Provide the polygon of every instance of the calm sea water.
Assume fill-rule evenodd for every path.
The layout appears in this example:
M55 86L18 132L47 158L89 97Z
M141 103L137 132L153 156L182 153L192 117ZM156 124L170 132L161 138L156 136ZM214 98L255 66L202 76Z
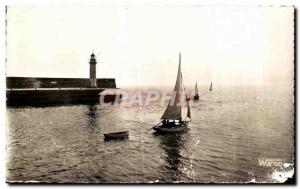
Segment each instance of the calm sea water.
M281 168L260 166L258 158L280 159L287 163L293 163L294 126L293 87L244 87L216 88L211 92L206 92L207 88L199 87L201 98L197 105L191 108L192 116L192 121L189 126L190 130L186 133L173 135L156 135L151 132L144 133L158 122L164 110L157 102L151 104L147 107L128 107L125 100L119 107L102 107L98 105L82 105L47 107L37 107L7 108L7 154L7 179L11 181L71 182L124 182L128 183L145 182L234 182L278 182L273 174ZM130 133L129 139L121 141L104 141L103 133L119 131L128 129Z

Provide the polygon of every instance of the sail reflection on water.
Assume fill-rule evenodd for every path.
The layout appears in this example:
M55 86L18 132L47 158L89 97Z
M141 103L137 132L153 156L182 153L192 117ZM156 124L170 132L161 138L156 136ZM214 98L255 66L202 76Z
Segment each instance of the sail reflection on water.
M187 153L186 144L186 137L189 135L182 134L176 134L157 135L160 139L160 143L159 147L163 150L164 153L161 156L164 162L161 166L161 172L163 173L167 173L163 179L165 182L182 181L190 181L193 179L189 178L189 171L187 165L191 162L190 159L188 151Z

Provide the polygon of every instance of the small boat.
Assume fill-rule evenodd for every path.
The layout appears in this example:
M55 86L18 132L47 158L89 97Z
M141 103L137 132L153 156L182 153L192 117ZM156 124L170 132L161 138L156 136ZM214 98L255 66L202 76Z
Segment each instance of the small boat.
M179 54L179 64L177 78L172 99L170 100L168 105L164 113L161 118L161 122L157 125L153 127L153 131L154 130L158 133L173 133L184 132L188 130L188 125L191 120L191 114L189 105L189 101L184 88L181 70L181 54ZM187 116L183 121L181 116L182 112L182 103L181 99L184 99L184 98L181 98L182 90L183 87L185 93L185 101L187 105Z
M104 134L106 140L110 140L121 139L125 139L129 137L129 131L124 131L120 132L110 133Z
M210 87L209 91L212 91L212 81Z
M197 82L196 81L195 91L195 95L193 99L196 101L200 100L199 99L198 90L197 86Z

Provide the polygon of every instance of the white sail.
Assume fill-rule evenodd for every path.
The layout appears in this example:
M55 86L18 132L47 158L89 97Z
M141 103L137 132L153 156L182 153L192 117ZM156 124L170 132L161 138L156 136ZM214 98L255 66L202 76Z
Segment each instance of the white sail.
M165 119L178 120L181 118L181 102L180 104L181 98L181 90L182 92L181 85L181 54L179 54L179 64L177 77L175 86L172 98L169 103L161 119Z

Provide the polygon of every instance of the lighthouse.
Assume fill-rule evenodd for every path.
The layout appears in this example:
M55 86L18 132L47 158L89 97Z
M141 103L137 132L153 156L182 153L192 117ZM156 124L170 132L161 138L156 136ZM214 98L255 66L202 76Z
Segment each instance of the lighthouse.
M90 63L89 61L90 67L90 87L97 87L96 76L96 63L97 65L96 59L94 54L92 53L90 57Z

